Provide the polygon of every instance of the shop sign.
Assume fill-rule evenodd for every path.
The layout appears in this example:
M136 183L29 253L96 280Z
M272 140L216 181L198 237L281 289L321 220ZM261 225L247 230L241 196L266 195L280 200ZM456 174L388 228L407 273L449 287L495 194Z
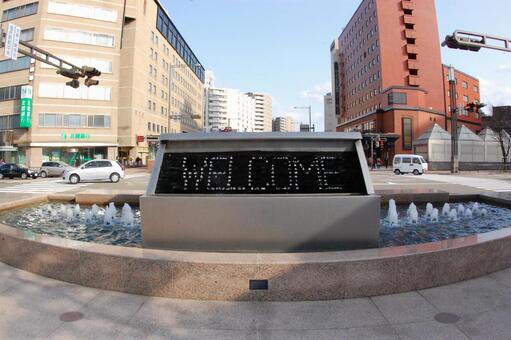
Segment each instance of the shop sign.
M68 134L63 132L62 134L61 132L61 139L64 140L69 140L67 139L74 140L81 140L90 139L91 137L91 135L87 133L74 133Z
M32 86L22 86L21 90L20 109L20 128L30 128L32 124L32 94L33 90Z

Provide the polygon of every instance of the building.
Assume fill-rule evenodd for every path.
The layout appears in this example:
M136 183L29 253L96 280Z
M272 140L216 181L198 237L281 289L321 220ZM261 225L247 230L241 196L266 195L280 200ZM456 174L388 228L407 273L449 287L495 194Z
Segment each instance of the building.
M511 135L511 106L494 106L492 110L493 114L490 116L486 116L482 117L482 128L490 128L494 131L499 132L503 129Z
M335 108L332 93L329 93L324 96L324 120L325 132L336 132L337 120L335 113Z
M265 94L259 93L246 93L250 96L255 99L255 119L254 132L272 132L272 117L273 115L272 100L271 96Z
M206 132L230 131L245 132L255 132L255 125L256 100L254 97L235 89L230 89L210 87L206 87L205 92L205 128Z
M101 2L84 0L64 0L32 1L23 0L0 2L3 24L12 23L22 28L22 39L78 66L86 65L96 67L102 72L98 86L73 88L65 85L68 79L56 74L55 69L43 63L20 55L17 60L0 60L0 115L1 155L5 160L39 167L43 161L60 160L76 165L91 159L107 158L114 159L119 155L129 159L140 157L144 160L151 158L150 151L159 134L167 132L198 131L202 126L204 69L171 21L168 14L157 0L114 0ZM20 125L20 106L21 86L31 86L32 102L32 118Z
M389 158L394 153L413 153L413 140L422 134L435 123L445 125L445 104L439 36L434 0L411 1L407 0L363 0L337 40L331 45L334 112L338 118L338 131L354 131L388 133L398 137L394 144L390 143L384 146L390 151Z
M293 118L288 116L283 116L285 117L276 117L273 121L273 132L293 132L295 131Z
M458 105L462 105L465 107L471 103L480 103L480 87L478 79L454 68L456 83L456 96ZM470 110L464 109L457 114L458 126L464 125L471 130L477 133L483 128L481 123L482 115L476 110ZM447 131L452 132L450 123L451 121L449 79L449 66L443 65L444 92L445 104L444 110L447 114L447 118L444 127Z

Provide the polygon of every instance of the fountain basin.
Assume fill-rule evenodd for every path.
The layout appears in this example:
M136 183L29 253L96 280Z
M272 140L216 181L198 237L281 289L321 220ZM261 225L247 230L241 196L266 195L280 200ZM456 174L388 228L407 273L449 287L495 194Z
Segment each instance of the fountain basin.
M511 228L466 237L416 245L375 249L313 253L220 253L156 250L113 246L82 242L46 236L0 225L0 261L18 268L48 277L91 287L143 295L202 300L251 301L305 301L338 299L398 293L439 286L477 277L501 270L511 266ZM252 280L267 281L268 290L250 290ZM465 198L475 201L498 200L487 196L473 196ZM510 201L498 199L499 203L511 205ZM464 197L456 197L460 202Z

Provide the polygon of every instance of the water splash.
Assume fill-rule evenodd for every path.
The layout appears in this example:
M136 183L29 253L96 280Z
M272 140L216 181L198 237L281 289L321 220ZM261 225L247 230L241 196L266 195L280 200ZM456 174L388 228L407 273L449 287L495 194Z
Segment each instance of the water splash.
M449 203L445 203L442 209L442 216L448 217L450 213L451 210L450 205Z
M436 207L432 212L430 216L430 221L433 222L438 222L439 220L439 211Z
M434 209L433 205L431 203L427 203L426 208L426 217L431 217L432 214Z
M450 221L457 221L458 219L458 215L457 210L453 209L452 209L449 214L449 216L448 216Z
M467 208L464 213L465 217L468 218L472 218L473 216L472 210L469 208Z
M398 225L399 221L399 220L396 203L394 199L390 199L392 200L389 200L389 209L387 217L387 221L392 225Z
M464 208L463 204L459 204L457 210L458 215L461 216L463 215L465 211L465 206Z

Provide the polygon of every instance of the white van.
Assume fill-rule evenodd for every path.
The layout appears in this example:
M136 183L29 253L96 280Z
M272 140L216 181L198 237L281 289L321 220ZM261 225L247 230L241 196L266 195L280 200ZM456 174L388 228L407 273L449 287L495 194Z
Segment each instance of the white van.
M402 154L400 155L395 155L393 162L393 172L397 175L408 173L412 173L415 175L420 175L425 173L428 169L428 164L421 155L408 155Z

